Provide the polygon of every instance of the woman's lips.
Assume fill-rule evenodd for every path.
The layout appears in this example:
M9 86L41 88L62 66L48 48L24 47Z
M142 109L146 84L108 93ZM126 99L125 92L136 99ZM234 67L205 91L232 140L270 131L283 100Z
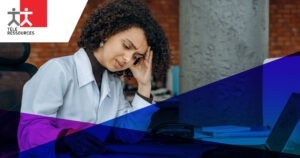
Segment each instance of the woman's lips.
M117 59L116 61L116 68L118 69L122 69L123 65L121 64L120 63Z

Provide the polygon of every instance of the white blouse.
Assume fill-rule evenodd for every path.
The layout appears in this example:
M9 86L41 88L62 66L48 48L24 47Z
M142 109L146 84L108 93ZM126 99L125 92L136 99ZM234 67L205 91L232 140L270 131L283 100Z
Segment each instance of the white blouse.
M21 118L18 132L19 146L22 151L32 148L51 141L55 140L62 129L71 128L84 129L100 123L105 125L142 131L146 131L150 122L152 115L157 109L138 95L136 94L131 104L124 98L121 80L113 74L105 70L102 77L101 90L98 87L92 71L92 67L89 59L85 51L81 48L73 55L51 59L41 67L38 71L25 85L23 89L22 105L21 110ZM128 133L125 138L123 132L115 132L115 137L123 141L128 142L134 141L133 137L128 137ZM141 108L143 112L127 116L121 119L114 119L120 116L130 113ZM108 134L109 130L98 131L102 135L98 137L104 141ZM146 111L142 109L149 106Z

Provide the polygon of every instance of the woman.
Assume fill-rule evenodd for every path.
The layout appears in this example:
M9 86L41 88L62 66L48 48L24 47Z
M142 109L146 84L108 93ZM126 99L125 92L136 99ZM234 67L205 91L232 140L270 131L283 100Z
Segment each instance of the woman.
M21 151L24 151L59 138L57 142L51 144L47 150L42 150L38 152L46 152L49 156L49 150L60 152L70 152L75 155L82 156L105 151L102 144L109 135L113 135L116 139L126 142L132 143L138 141L142 137L119 130L112 130L109 128L101 128L92 134L93 132L81 131L93 125L101 123L105 125L144 131L146 131L152 115L156 110L156 108L150 108L144 111L140 114L127 115L121 119L113 119L126 114L147 107L153 103L151 97L151 86L152 68L155 76L166 72L169 62L169 52L168 43L164 34L161 28L153 18L149 10L144 4L137 0L116 0L110 1L100 8L90 17L82 31L81 38L77 45L81 48L74 55L53 59L44 64L30 81L24 86L21 110L22 114L18 132L19 144ZM133 100L130 105L124 98L121 82L118 76L121 75L130 76L136 78L138 85L138 90Z

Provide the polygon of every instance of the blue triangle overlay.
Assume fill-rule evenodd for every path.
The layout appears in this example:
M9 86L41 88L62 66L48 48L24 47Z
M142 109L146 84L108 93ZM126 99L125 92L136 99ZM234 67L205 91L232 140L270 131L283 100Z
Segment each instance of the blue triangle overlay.
M290 95L294 92L300 92L300 74L298 70L300 63L300 59L299 52L272 62L268 63L204 86L148 107L88 128L84 131L93 134L101 140L105 141L107 135L98 131L112 131L115 133L123 134L126 144L120 142L106 143L107 153L91 155L90 157L106 156L109 157L172 157L198 157L202 156L211 157L218 157L222 156L235 157L245 156L254 157L270 157L274 156L298 157L295 155L291 155L283 153L273 152L248 147L228 145L202 141L196 139L192 140L193 143L168 144L160 140L153 141L152 137L146 137L152 134L147 131L141 131L132 127L112 127L113 122L125 120L132 118L141 118L161 105L170 107L178 105L179 113L179 122L190 124L197 126L228 125L232 124L246 126L260 126L265 123L272 125L274 124ZM54 146L57 140L18 153L14 152L16 154L11 157L17 156L24 157L56 157L48 151ZM71 157L67 154L63 154L59 157ZM76 133L65 137L76 136ZM174 139L182 139L178 137L171 137Z

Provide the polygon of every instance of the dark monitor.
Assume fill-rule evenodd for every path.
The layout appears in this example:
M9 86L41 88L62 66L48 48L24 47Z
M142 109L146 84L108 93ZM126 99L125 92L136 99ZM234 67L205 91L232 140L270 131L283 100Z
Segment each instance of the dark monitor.
M282 152L284 149L288 141L298 122L300 118L300 94L298 93L293 93L290 97L286 105L280 115L271 132L266 142L266 146L269 150L273 151ZM300 149L296 149L296 150L300 150Z

